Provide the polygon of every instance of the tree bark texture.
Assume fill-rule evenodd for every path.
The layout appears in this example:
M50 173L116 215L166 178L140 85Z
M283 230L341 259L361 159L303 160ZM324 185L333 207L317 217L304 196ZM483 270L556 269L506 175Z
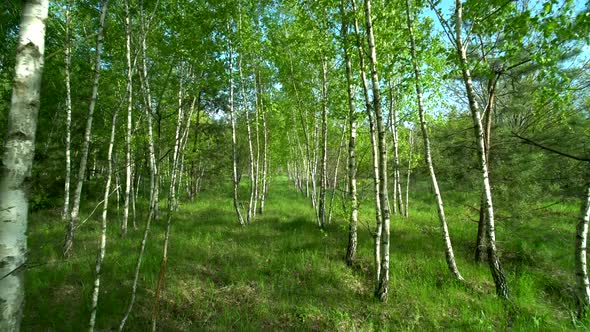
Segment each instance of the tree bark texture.
M27 247L26 237L28 210L27 186L30 178L35 146L35 137L40 99L40 91L44 61L46 20L48 13L48 0L30 0L23 3L23 12L20 25L20 33L17 49L15 70L10 110L8 114L6 135L0 170L0 331L19 331L24 305L25 292L24 285L24 269Z

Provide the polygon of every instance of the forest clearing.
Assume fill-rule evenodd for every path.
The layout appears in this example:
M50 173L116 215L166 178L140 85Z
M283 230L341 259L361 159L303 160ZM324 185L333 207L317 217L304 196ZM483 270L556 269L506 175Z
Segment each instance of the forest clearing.
M590 201L590 6L589 0L121 0L5 0L0 6L0 258L0 331L285 331L423 331L452 330L553 331L590 330L590 282L587 259Z
M498 236L503 239L502 253L513 296L508 304L494 296L494 284L485 265L476 264L471 260L477 228L467 205L478 203L463 193L450 194L448 215L458 260L467 283L463 285L453 281L446 269L436 210L432 205L427 186L420 186L411 196L411 219L395 218L392 223L391 265L395 272L391 281L392 295L386 306L372 298L372 239L366 227L359 227L359 259L352 268L346 265L344 252L348 239L346 223L339 221L327 226L324 232L320 232L314 222L314 213L307 201L281 178L272 179L267 212L248 228L235 227L229 183L222 191L204 191L195 203L183 205L175 215L165 290L162 295L159 326L164 331L215 330L335 330L343 331L398 330L516 330L569 330L590 328L582 322L573 325L570 311L575 305L570 296L574 284L572 252L575 220L579 207L573 202L541 209L530 222L509 223L498 222ZM99 235L98 220L81 228L79 238L85 247L67 261L60 260L63 228L57 223L59 212L42 211L31 216L30 247L39 249L28 257L32 265L27 275L27 297L23 330L79 331L86 328L89 311L88 300L92 292L92 272ZM129 299L132 274L142 231L130 232L127 242L118 240L117 229L113 227L109 235L110 254L105 257L97 329L110 331L118 326ZM166 225L153 224L153 237L147 249L134 314L128 323L130 331L144 331L150 328L154 293L160 265L160 253ZM371 204L362 204L361 214L371 216ZM118 216L114 207L111 215Z

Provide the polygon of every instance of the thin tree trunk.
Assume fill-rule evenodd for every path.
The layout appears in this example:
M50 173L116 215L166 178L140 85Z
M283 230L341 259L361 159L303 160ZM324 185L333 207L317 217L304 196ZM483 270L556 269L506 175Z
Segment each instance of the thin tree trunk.
M370 55L369 59L370 63L373 99L373 106L375 114L376 125L378 137L379 167L379 176L380 188L379 197L382 213L381 256L381 276L375 294L381 301L386 301L388 296L389 276L389 252L390 246L389 242L390 236L390 216L387 185L387 150L385 138L385 129L381 107L381 103L379 87L379 81L377 67L377 59L371 14L371 0L365 0L365 13L367 36Z
M128 0L124 0L125 10L126 38L127 79L127 121L126 144L126 175L125 188L124 207L121 234L125 238L127 231L127 226L129 214L130 196L130 192L132 183L131 160L131 146L132 124L133 96L132 74L131 57L131 20L129 10L129 5Z
M342 148L344 144L344 140L346 132L346 123L344 123L342 127L342 131L338 149L336 161L334 171L333 181L330 200L329 207L327 222L329 224L331 224L332 214L334 202L335 194L338 184L338 177L340 160L341 158Z
M487 90L488 98L484 113L484 126L485 130L484 134L485 142L485 157L489 172L490 166L490 152L491 138L492 116L495 106L496 87L499 75L495 73L492 78L488 80L488 86ZM478 264L485 260L486 244L485 240L486 228L486 222L485 191L482 190L480 202L480 211L478 225L478 230L475 254L475 260ZM483 51L484 62L485 60L487 63L487 57Z
M293 59L292 55L289 48L290 74L291 80L296 97L298 106L299 113L298 111L299 118L304 135L306 152L305 156L303 156L303 151L300 147L300 149L302 156L302 163L304 166L303 168L305 172L305 196L309 198L310 196L310 181L313 176L311 146L310 139L307 130L308 130L307 117L307 113L304 117L302 109L301 100L298 89L296 83L297 81L294 76ZM315 211L315 200L316 199L312 198L312 205ZM294 124L296 129L294 113L292 113L293 119ZM298 139L298 134L295 138Z
M349 197L351 204L351 212L349 222L349 232L346 261L350 267L355 261L358 243L357 233L358 217L358 207L356 181L356 170L357 166L356 159L356 119L353 87L352 67L348 49L348 25L346 21L346 17L344 5L344 0L341 0L340 5L342 20L341 32L342 36L342 45L344 53L344 57L346 73L348 102L349 113L348 114L349 139L348 148L348 183Z
M432 185L437 205L438 214L441 225L442 235L445 246L445 254L448 267L451 273L457 280L462 281L463 279L456 265L454 254L444 211L443 202L436 176L432 160L430 143L428 133L425 117L425 113L423 103L423 98L421 82L420 66L417 59L414 33L409 0L406 0L406 9L407 25L411 43L411 51L412 63L414 71L415 84L421 128L424 143L425 157L426 163L429 170Z
M327 67L326 60L324 57L322 60L322 120L321 132L322 142L321 156L320 179L320 188L318 210L318 223L320 228L324 227L327 221L326 210L326 201L327 179L327 154L328 138L327 117L328 119L327 110Z
M255 176L254 197L253 216L255 219L257 212L257 207L259 199L260 184L260 153L259 122L260 114L261 102L259 79L259 74L254 72L254 80L256 97L255 108L255 139L256 147L255 170Z
M399 142L397 118L397 112L395 108L393 89L390 81L389 86L389 93L390 111L389 122L393 140L394 164L394 170L393 168L394 175L394 179L393 183L394 187L393 196L394 194L393 203L393 213L395 214L406 215L403 209L404 205L403 200L403 194L401 188L401 184L399 154Z
M82 191L85 178L86 167L88 156L91 138L93 115L97 99L101 64L101 56L103 44L103 29L107 10L108 0L101 0L101 13L98 30L97 38L96 55L92 93L88 111L87 120L82 149L82 154L80 162L77 185L74 195L74 199L69 222L66 231L66 236L63 249L63 254L66 258L70 255L73 245L76 225L79 220L79 214Z
M313 151L312 168L311 176L312 188L312 195L311 193L312 204L318 224L321 228L321 225L319 215L319 197L317 179L318 172L319 150L319 143L320 139L319 136L320 134L317 113L316 115L315 111L313 115L314 119L314 131L312 139L314 143Z
M578 314L581 318L585 314L590 303L590 282L587 269L587 247L588 225L590 221L590 184L587 184L585 197L582 205L578 222L576 229L575 265L577 286Z
M252 134L249 111L246 102L246 98L243 75L242 72L242 59L243 55L241 55L238 62L241 88L242 106L246 115L247 136L248 140L249 158L250 187L250 195L246 221L249 225L252 221L253 217L253 213L255 186L255 180L254 153L253 149L252 140Z
M136 166L132 172L132 181L130 191L131 198L132 216L132 221L134 230L137 230L136 215L136 192L137 192L135 188L136 184L139 185L139 177L135 185L133 180L135 177L135 173L137 173L140 177L139 173L138 166Z
M492 276L496 287L497 295L503 298L508 298L509 292L504 273L499 260L496 247L495 234L494 215L491 188L489 179L489 175L485 152L485 145L484 134L479 106L475 97L470 70L469 71L467 60L467 47L463 44L462 35L462 4L461 0L455 0L456 7L455 12L456 16L455 33L456 48L466 90L474 125L474 132L477 145L480 168L485 196L486 216L487 223L486 228L488 260Z
M178 117L175 140L173 159L170 177L170 182L169 203L166 230L161 264L160 271L155 293L155 301L154 310L152 318L152 331L156 331L159 305L160 299L160 295L164 285L165 276L167 265L167 259L168 249L171 231L172 215L177 209L176 190L176 183L179 166L179 161L182 150L181 148L184 144L184 140L181 135L182 121L184 117L182 103L183 80L181 77L180 81L179 98ZM187 126L183 137L188 131L188 126ZM188 120L190 122L190 114Z
M408 137L409 141L408 165L407 170L406 188L405 195L406 195L405 200L405 207L404 212L405 212L404 216L406 219L409 218L409 196L410 184L412 165L412 156L414 140L413 139L413 133L410 129Z
M157 189L157 181L158 167L155 155L154 137L153 130L153 113L152 100L147 67L147 29L144 14L143 1L140 12L141 18L142 41L141 45L142 59L142 75L139 76L145 106L148 137L148 146L150 170L150 203L149 210L156 210L159 203L159 199ZM154 211L153 218L157 212Z
M355 14L354 23L355 33L357 46L359 57L359 65L365 102L365 108L369 120L373 162L374 193L376 225L374 236L374 253L375 275L375 284L379 285L381 276L381 256L382 216L380 193L379 160L378 146L376 136L376 129L375 120L371 108L371 103L369 97L369 92L368 81L366 77L363 44L361 37L358 20L356 17L356 0L352 0L352 9Z
M139 253L136 264L132 286L130 301L124 316L121 321L118 330L122 331L131 312L136 298L137 288L142 261L146 246L154 211L150 207L148 214ZM150 172L154 173L153 172L153 168L150 167ZM152 204L150 201L150 205Z
M262 189L260 197L260 205L259 210L260 214L264 214L265 202L267 195L268 181L267 183L268 165L269 161L268 160L268 136L266 116L266 109L263 102L263 93L261 96L261 110L263 137L263 149L262 174L261 181L262 185ZM261 88L262 90L262 83Z
M71 100L70 67L71 63L70 36L70 11L71 3L68 2L66 6L65 47L65 63L66 97L66 121L65 154L65 160L66 166L65 173L64 196L64 206L62 216L62 220L69 224L70 200L71 168L71 119L72 107Z
M31 0L23 2L19 39L16 54L16 62L12 93L11 106L7 119L7 134L4 144L2 160L0 164L0 233L0 285L0 331L19 331L21 319L23 314L25 293L24 284L24 268L27 248L26 239L28 204L27 189L27 180L30 176L34 154L37 119L40 102L40 93L44 60L46 22L49 4L47 0Z
M230 86L230 92L229 107L230 117L232 129L232 157L233 191L233 203L237 218L240 225L244 226L244 221L240 211L238 194L239 192L239 182L237 166L237 150L236 127L236 122L234 108L234 91L233 68L233 52L231 42L228 47L229 55L229 64Z
M120 187L121 189L120 180L120 175L118 171L119 167L116 165L119 165L117 156L116 151L113 156L113 160L115 167L115 171L116 169L114 176L115 176L115 180L116 204L117 216L119 216L120 204L120 198L121 194Z
M181 77L179 79L178 106L177 124L175 134L175 141L173 153L173 161L170 175L170 179L169 198L168 203L170 211L175 211L177 203L176 192L176 185L178 169L181 151L181 133L182 125L184 117L183 102L183 92L184 87L183 85L184 79ZM181 75L182 75L182 67L180 70Z
M106 252L107 220L108 207L111 183L113 174L113 150L116 132L116 124L118 112L118 107L114 112L112 120L111 133L108 149L107 158L107 163L108 167L104 193L103 207L101 223L101 231L99 249L95 266L95 277L93 289L90 320L89 323L89 330L90 332L94 331L100 287L101 269Z

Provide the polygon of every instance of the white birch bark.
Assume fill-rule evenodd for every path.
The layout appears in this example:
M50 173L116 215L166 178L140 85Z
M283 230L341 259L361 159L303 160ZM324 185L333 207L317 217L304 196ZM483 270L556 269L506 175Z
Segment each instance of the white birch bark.
M255 178L254 195L253 218L255 218L258 210L257 209L259 199L260 185L260 143L259 132L260 118L261 100L259 80L259 74L254 72L254 80L256 97L255 108L255 139L256 149L255 166Z
M344 0L340 1L340 8L342 19L341 31L342 37L342 44L344 56L346 76L348 103L348 127L349 131L348 154L348 186L351 209L349 224L349 232L346 259L347 264L351 266L355 261L358 243L357 231L358 219L358 205L356 189L356 124L355 104L354 99L352 69L351 61L348 51L348 24L346 21L346 17L344 5Z
M101 269L104 258L106 253L107 221L108 206L110 193L111 184L113 173L113 149L115 140L117 115L118 115L118 107L113 114L110 139L108 148L107 159L107 175L104 192L103 209L102 211L100 241L98 253L95 266L95 278L93 288L91 307L91 312L89 324L89 330L90 332L94 331L96 319L96 314L98 303L100 289Z
M313 150L311 178L310 181L311 181L312 189L311 196L312 204L319 227L321 227L319 216L318 191L317 176L318 172L319 150L319 130L318 117L316 112L314 110L313 114L314 122L314 130L312 138L312 142L314 143Z
M135 302L140 271L147 242L153 218L155 212L154 205L157 204L157 198L155 194L155 182L157 170L157 164L155 158L153 138L151 96L147 68L146 52L147 48L147 30L144 9L142 0L140 8L140 23L142 34L141 50L142 56L142 68L140 78L140 83L145 105L145 109L147 114L146 119L148 135L148 147L150 179L150 193L148 214L145 226L138 256L135 268L130 299L127 309L119 325L118 331L122 331L131 312ZM139 189L139 181L141 177L139 175L137 189Z
M585 195L582 205L578 222L576 229L575 265L577 287L578 307L579 311L578 313L580 317L584 315L590 304L590 282L587 269L587 248L588 226L590 222L590 184L587 184Z
M268 183L267 179L269 162L268 153L268 132L266 114L266 109L261 95L261 115L262 119L263 151L261 186L262 188L260 196L260 202L259 213L264 214L265 202L267 195ZM261 86L262 89L262 83Z
M373 166L374 193L376 225L374 235L374 253L375 275L375 284L378 285L381 277L381 257L382 213L380 195L379 158L378 146L375 131L375 120L371 108L371 103L369 97L369 92L368 81L366 77L365 66L365 54L358 21L356 17L357 8L356 7L356 0L351 1L353 13L355 13L354 20L354 25L359 61L359 65L365 102L366 113L369 120L371 144L372 148Z
M156 331L160 298L161 292L164 286L165 275L167 266L167 256L171 233L172 215L176 211L178 206L177 202L176 193L177 188L176 183L180 164L179 162L184 145L184 138L188 132L188 124L186 127L185 132L181 134L182 123L184 116L182 104L183 98L183 80L181 76L180 82L179 95L178 118L175 137L174 151L172 165L170 172L170 181L169 202L165 236L162 258L159 276L155 293L155 301L154 310L152 318L152 331ZM195 104L193 101L193 106L187 120L190 124L190 118Z
M406 184L405 199L405 203L404 216L406 219L409 218L409 195L410 185L412 166L412 157L414 140L413 138L413 134L412 130L409 131L408 142L409 146L408 159L408 163L406 175L407 175Z
M321 138L322 142L321 155L320 180L320 186L318 210L318 219L319 227L323 228L327 222L326 207L327 176L327 163L328 153L327 148L328 144L327 111L327 65L326 60L324 57L322 60L322 109L321 114L322 118L321 131Z
M394 161L394 184L395 188L394 192L396 196L394 200L394 211L397 210L398 211L394 213L398 213L401 215L405 215L404 209L403 194L401 187L400 165L399 150L399 137L398 132L397 111L395 107L393 89L390 84L390 113L391 128L393 139Z
M236 124L234 104L234 90L233 67L233 50L230 42L228 46L229 58L230 91L229 108L230 118L232 130L232 152L233 196L233 203L237 218L240 225L244 226L244 221L240 210L239 203L239 182L237 164L237 147L236 128Z
M70 195L71 173L71 117L72 109L71 98L70 69L71 61L70 38L70 11L71 3L66 4L65 49L65 66L66 100L66 121L65 154L65 161L66 167L65 171L64 196L64 205L62 215L62 220L68 222L70 207Z
M79 213L83 186L85 178L87 162L91 138L92 130L93 116L98 94L99 81L101 64L101 56L103 44L103 29L107 11L108 0L101 0L101 12L98 29L97 38L96 54L93 85L91 99L89 105L81 158L80 162L76 189L74 195L73 204L66 232L66 237L63 250L63 256L69 256L73 247L76 225L79 220Z
M238 63L241 88L242 108L243 108L246 116L247 136L248 143L249 159L250 188L250 195L247 214L246 223L251 224L253 217L253 211L255 196L255 185L256 181L255 177L254 154L252 140L252 136L251 123L249 111L247 106L247 102L246 98L242 68L242 59L243 55L240 55Z
M38 111L40 103L40 92L44 60L46 20L48 13L48 0L28 0L23 3L23 11L20 27L20 32L16 55L16 61L10 110L8 114L7 131L0 168L0 331L19 331L24 305L25 292L24 285L24 268L27 248L26 238L28 205L27 188L33 162Z
M131 157L132 121L133 99L133 90L131 56L131 19L129 11L129 0L124 0L125 12L126 36L126 49L127 71L127 120L126 145L126 155L125 164L126 174L125 187L124 208L121 233L124 238L127 232L127 225L129 216L130 196L132 177L131 166L132 162Z
M496 294L503 298L509 298L509 292L504 273L501 266L497 252L495 237L495 224L491 188L490 184L488 167L486 159L484 134L479 106L476 99L471 76L467 61L467 45L464 44L462 38L462 16L463 10L461 0L455 0L455 16L456 20L455 25L455 45L466 90L474 125L474 132L477 146L480 168L485 196L485 201L487 226L486 231L487 241L488 261L493 279L496 286Z
M345 122L342 126L342 130L338 148L336 161L334 169L330 200L327 220L327 224L331 224L332 214L335 196L336 190L338 186L338 182L339 166L342 152L342 148L343 148L347 125Z
M412 64L414 72L415 83L421 131L423 136L425 159L430 174L431 182L436 201L438 214L441 226L442 235L445 246L445 254L448 267L451 273L457 280L462 281L463 279L456 265L454 254L445 215L443 202L432 160L430 143L424 109L423 102L423 97L421 81L420 66L418 62L416 51L415 39L413 31L413 25L410 10L410 1L406 0L406 13L408 32L410 40Z
M140 77L140 82L145 106L148 138L148 147L150 171L150 193L149 206L150 210L156 210L156 206L159 204L159 200L157 190L157 182L158 166L155 155L153 127L153 113L152 100L147 67L147 30L144 10L142 2L140 13L142 36L141 50L142 56L142 69Z
M249 154L249 163L250 185L250 195L247 214L246 223L251 224L255 212L253 209L255 202L255 190L256 182L254 160L254 153L252 139L252 134L250 114L247 104L245 89L245 81L243 76L242 63L245 54L240 54L238 63L238 67L241 90L242 107L244 110L246 117L247 135ZM240 43L243 43L242 32L242 21L241 2L239 2L239 18L238 27ZM243 46L241 50L243 53Z
M130 191L131 206L132 212L132 222L134 230L137 230L136 215L136 200L137 194L136 185L139 186L140 174L139 170L139 166L137 166L132 169L132 175L131 179L132 179ZM138 176L137 182L134 181L135 177L135 174L139 175Z
M387 149L385 140L386 134L381 107L381 103L377 65L377 56L373 31L373 25L371 15L371 0L365 0L365 13L367 37L370 56L370 67L373 97L373 105L378 138L379 168L379 177L380 187L379 198L381 206L382 216L381 253L382 257L381 262L381 276L375 294L381 301L386 301L388 297L389 281L389 254L390 246L389 242L390 236L390 216L387 185Z

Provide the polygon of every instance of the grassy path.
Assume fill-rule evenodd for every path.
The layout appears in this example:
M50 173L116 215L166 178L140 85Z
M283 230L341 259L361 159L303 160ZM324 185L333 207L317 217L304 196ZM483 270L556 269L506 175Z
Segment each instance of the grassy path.
M235 223L230 193L204 192L194 204L184 204L174 219L165 292L160 310L160 327L162 331L237 330L504 330L569 330L573 328L569 320L570 303L568 290L571 286L570 261L563 248L572 234L570 209L564 209L549 230L541 229L542 218L533 224L500 225L498 239L508 239L501 246L513 296L511 304L504 303L493 296L494 288L486 266L478 266L470 263L476 225L467 220L465 208L455 208L463 198L458 194L447 204L451 230L458 257L458 265L468 282L467 287L453 282L446 269L435 209L424 192L412 197L411 221L394 220L392 226L392 295L389 303L381 304L372 299L372 241L366 227L361 225L358 266L349 269L343 261L347 240L347 226L342 216L335 214L336 223L328 226L325 232L318 231L308 201L284 182L276 181L271 188L266 213L249 226L242 228ZM27 299L23 331L79 331L85 329L89 315L89 302L99 224L93 219L81 228L72 259L66 262L59 259L63 228L56 212L42 211L32 215L29 243L31 264L45 262L27 272ZM117 325L127 304L141 230L131 232L126 240L119 239L117 222L111 222L100 295L97 327L101 330L110 330ZM164 229L163 221L154 225L141 274L137 304L127 326L131 331L146 331L150 324L153 296L160 260ZM367 204L361 208L361 220L366 223L374 220Z

